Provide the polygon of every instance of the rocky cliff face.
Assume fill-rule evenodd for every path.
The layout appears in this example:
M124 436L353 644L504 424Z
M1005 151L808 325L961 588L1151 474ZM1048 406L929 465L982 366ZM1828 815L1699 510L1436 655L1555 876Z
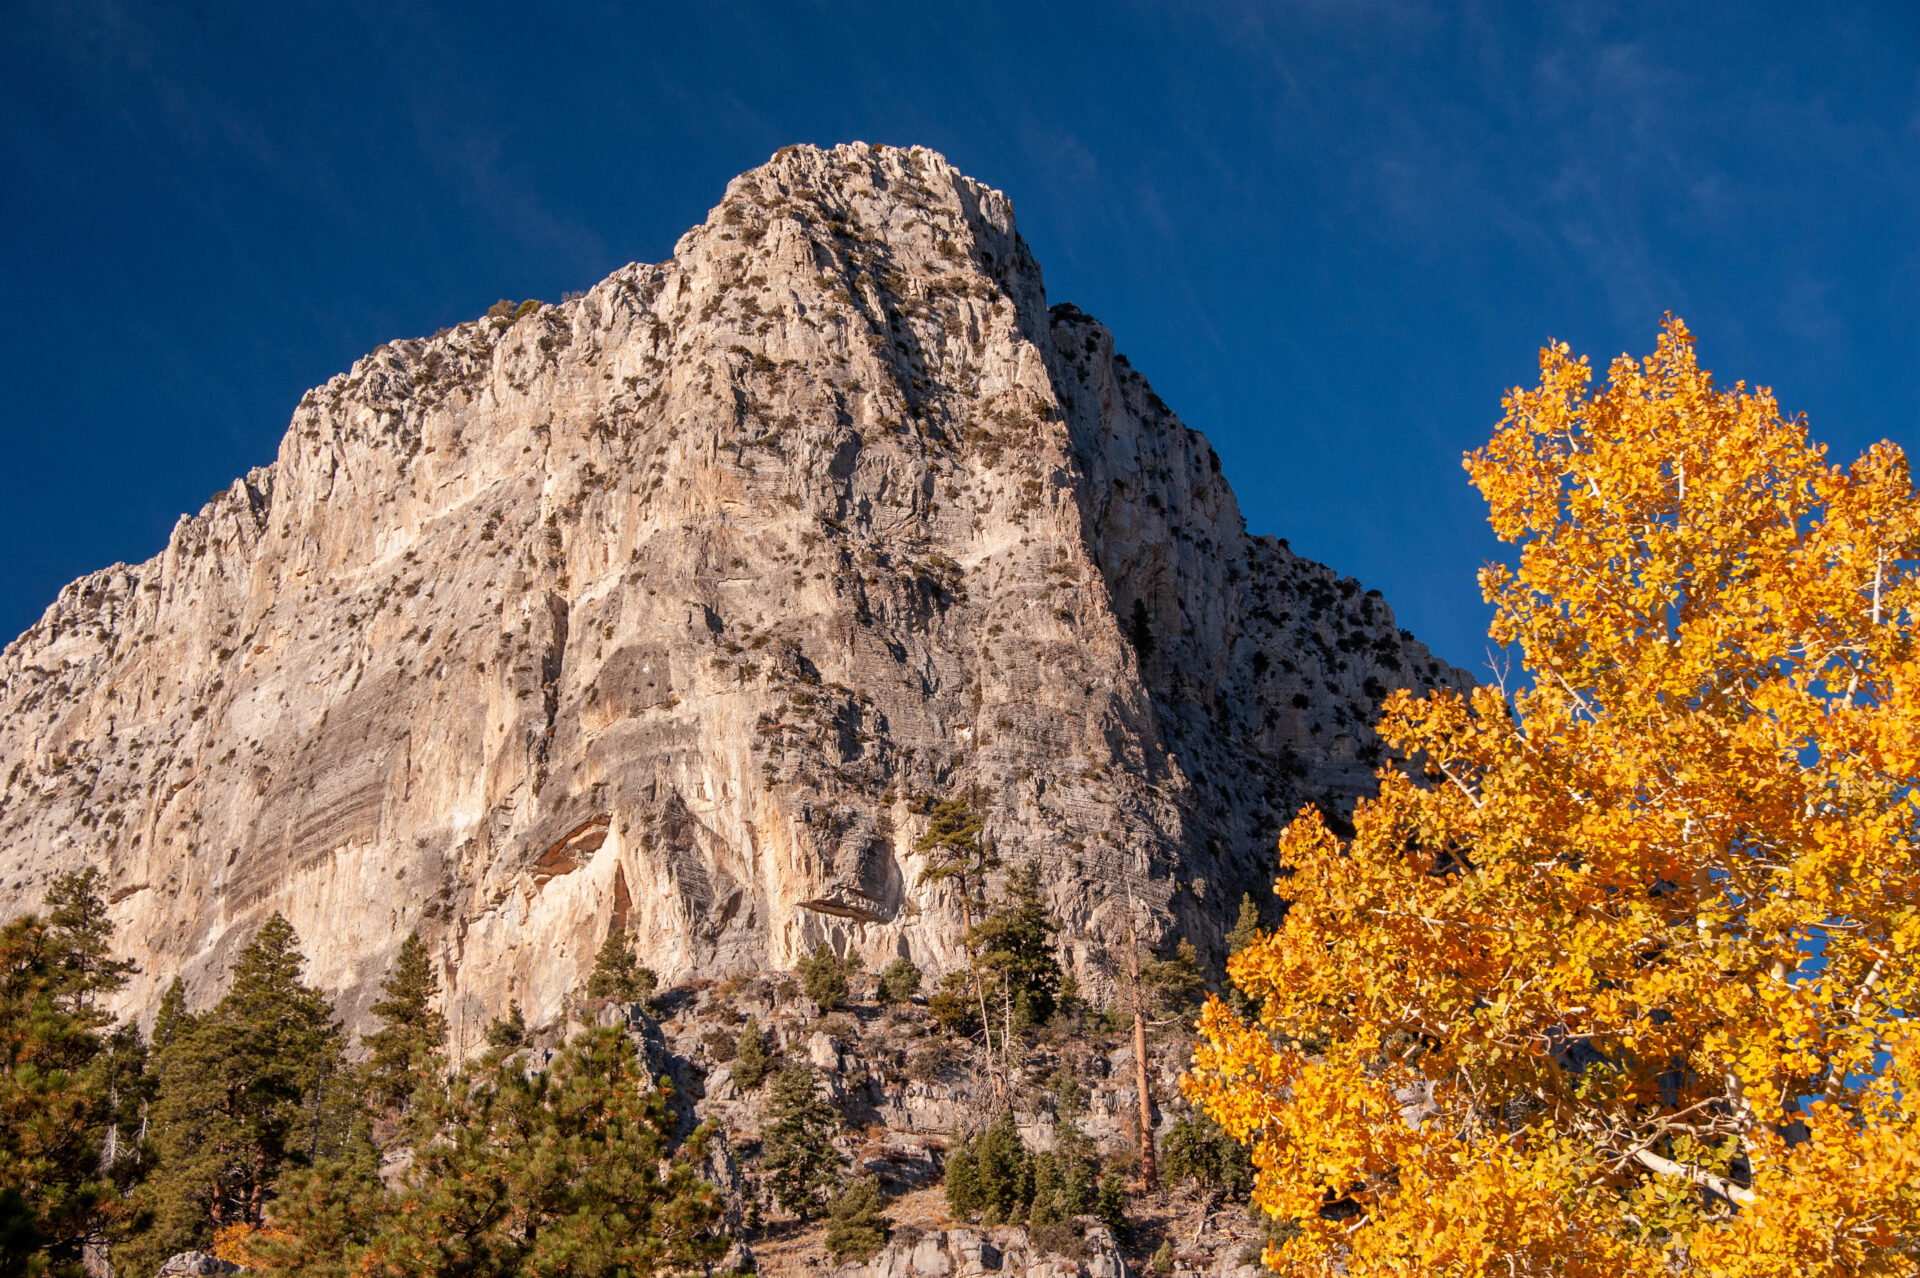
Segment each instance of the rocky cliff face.
M663 976L781 967L822 939L878 962L901 952L935 973L957 962L960 926L950 885L921 885L919 800L971 792L1005 863L1038 862L1078 964L1124 927L1128 890L1157 923L1213 944L1241 891L1267 882L1274 835L1303 800L1339 806L1367 785L1378 750L1366 724L1386 691L1458 678L1400 630L1379 595L1246 531L1216 456L1114 351L1110 333L1070 305L1051 308L1007 200L926 150L790 148L741 178L665 264L625 267L578 298L384 346L302 400L275 459L179 522L161 556L75 581L0 661L0 911L33 908L50 873L91 863L107 871L124 948L142 964L125 1008L147 1009L176 971L206 1000L235 949L272 910L285 913L352 1022L405 934L419 928L440 956L455 1039L470 1047L486 1017L517 996L535 1021L557 1017L612 919L622 918Z

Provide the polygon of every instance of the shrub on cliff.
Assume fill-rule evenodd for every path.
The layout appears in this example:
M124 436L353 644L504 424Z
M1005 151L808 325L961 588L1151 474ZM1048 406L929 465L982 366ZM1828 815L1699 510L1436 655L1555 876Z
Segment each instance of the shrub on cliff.
M817 1004L822 1011L833 1011L845 1005L851 994L850 976L861 969L859 957L851 952L843 959L823 943L816 947L812 954L800 960L796 967L802 979L802 986L806 996Z
M758 1088L765 1079L771 1064L771 1053L765 1038L755 1019L749 1017L740 1031L735 1045L731 1076L736 1085L748 1091Z
M909 1001L921 986L922 974L919 968L905 957L898 957L891 961L879 974L879 993L883 1002L895 1004Z
M1033 1160L1022 1142L1011 1112L1003 1111L986 1128L958 1142L948 1154L944 1171L945 1192L949 1205L956 1215L994 1225L1022 1220L1033 1195Z

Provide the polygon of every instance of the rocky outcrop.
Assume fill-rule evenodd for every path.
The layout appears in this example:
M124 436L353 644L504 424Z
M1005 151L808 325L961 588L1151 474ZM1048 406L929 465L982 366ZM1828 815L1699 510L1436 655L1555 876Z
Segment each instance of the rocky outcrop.
M243 1267L209 1254L196 1251L189 1251L174 1255L164 1262L157 1272L156 1278L221 1278L246 1271Z
M891 1240L883 1250L864 1263L844 1265L832 1271L834 1278L971 1278L992 1273L1003 1278L1130 1278L1131 1272L1107 1229L1096 1221L1082 1221L1083 1233L1075 1237L1071 1255L1036 1244L1028 1230L1017 1226L991 1229L959 1228L925 1233L914 1231Z
M950 884L926 884L914 846L927 796L974 795L1003 864L1037 863L1085 979L1133 899L1216 954L1226 907L1270 879L1273 837L1303 801L1338 810L1366 786L1380 752L1367 724L1388 690L1458 678L1401 630L1379 595L1246 530L1212 448L1171 413L1091 317L1048 301L1007 199L927 152L855 146L787 149L742 178L664 264L627 266L578 297L383 346L302 400L276 457L179 522L160 556L77 580L0 658L0 911L34 907L50 873L92 863L107 871L123 945L141 965L121 1010L148 1010L175 972L206 1002L237 947L276 909L296 925L320 982L356 1024L401 939L418 928L439 956L456 1051L475 1050L484 1020L517 997L535 1022L554 1022L612 920L622 919L663 977L781 968L822 940L876 962L904 953L935 974L957 962L960 922Z

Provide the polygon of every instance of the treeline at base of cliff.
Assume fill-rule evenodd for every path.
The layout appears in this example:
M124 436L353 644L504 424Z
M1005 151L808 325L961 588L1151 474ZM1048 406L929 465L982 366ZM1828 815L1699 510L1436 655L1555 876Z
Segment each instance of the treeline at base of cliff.
M717 1193L693 1172L709 1135L702 1130L675 1142L669 1104L620 1030L591 1028L573 1037L543 1070L517 1061L512 1021L496 1024L493 1049L455 1075L439 1057L446 1026L431 1004L437 992L423 946L412 940L389 976L356 1065L327 998L304 984L294 929L276 915L236 958L227 995L201 1014L188 1012L176 981L146 1038L106 1017L98 1002L124 983L130 965L107 957L110 934L97 876L91 871L56 880L43 913L18 918L0 933L0 1240L10 1273L79 1273L90 1252L123 1274L152 1274L174 1253L204 1249L266 1272L349 1273L377 1252L380 1272L489 1274L710 1269L728 1250Z
M742 1176L728 1123L700 1122L649 1038L685 990L662 991L616 926L563 1023L534 1037L515 1003L490 1025L484 1054L450 1065L437 976L417 936L404 945L354 1051L326 996L303 982L299 937L276 914L237 955L218 1003L192 1013L176 980L145 1037L101 1010L133 966L112 958L101 876L91 870L56 878L41 909L0 930L0 1251L5 1273L147 1275L196 1272L443 1275L722 1273L753 1268L752 1242L854 1264L921 1232L887 1213L909 1184L871 1174L859 1155L851 1076L910 1034L948 1043L943 1063L908 1058L903 1079L952 1071L963 1056L977 1086L954 1089L971 1118L919 1183L945 1220L1030 1228L1032 1247L1072 1257L1093 1245L1152 1253L1161 1229L1145 1219L1139 1195L1155 1161L1081 1133L1088 1091L1070 1064L1042 1064L1054 1114L1049 1148L1030 1149L1012 1115L1049 1040L1126 1046L1136 1006L1159 1041L1186 1034L1204 983L1189 945L1139 964L1138 995L1105 1012L1088 1006L1060 967L1037 879L1014 873L994 901L980 897L971 964L922 990L922 973L904 958L873 974L822 946L768 996L816 1031L805 1045L786 1015L701 1017L693 1028L721 1086L747 1098L758 1121L740 1149L753 1166ZM1251 1189L1251 1165L1239 1147L1197 1114L1163 1126L1158 1159L1173 1183L1191 1182L1205 1210ZM1252 938L1258 921L1249 900L1236 933ZM821 1065L819 1041L850 1053ZM874 1020L874 1041L863 1043L855 1020ZM1161 1046L1183 1059L1188 1041Z

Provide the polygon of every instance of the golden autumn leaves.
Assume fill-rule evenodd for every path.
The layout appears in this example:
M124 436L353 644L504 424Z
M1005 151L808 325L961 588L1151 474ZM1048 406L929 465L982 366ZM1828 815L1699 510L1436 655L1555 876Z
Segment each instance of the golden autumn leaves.
M1520 648L1525 684L1389 699L1380 732L1411 766L1384 769L1343 844L1308 809L1281 838L1285 924L1232 959L1229 973L1259 1011L1247 1021L1212 1000L1186 1087L1194 1100L1254 1149L1260 1206L1296 1227L1266 1257L1281 1272L1304 1274L1911 1274L1920 1271L1920 1033L1908 1018L1920 983L1920 662L1912 632L1920 597L1920 511L1901 450L1883 442L1843 470L1762 390L1715 388L1679 321L1669 321L1652 358L1616 361L1603 389L1563 345L1542 351L1540 386L1511 394L1495 438L1465 462L1500 538L1519 547L1518 567L1483 570L1495 638Z

